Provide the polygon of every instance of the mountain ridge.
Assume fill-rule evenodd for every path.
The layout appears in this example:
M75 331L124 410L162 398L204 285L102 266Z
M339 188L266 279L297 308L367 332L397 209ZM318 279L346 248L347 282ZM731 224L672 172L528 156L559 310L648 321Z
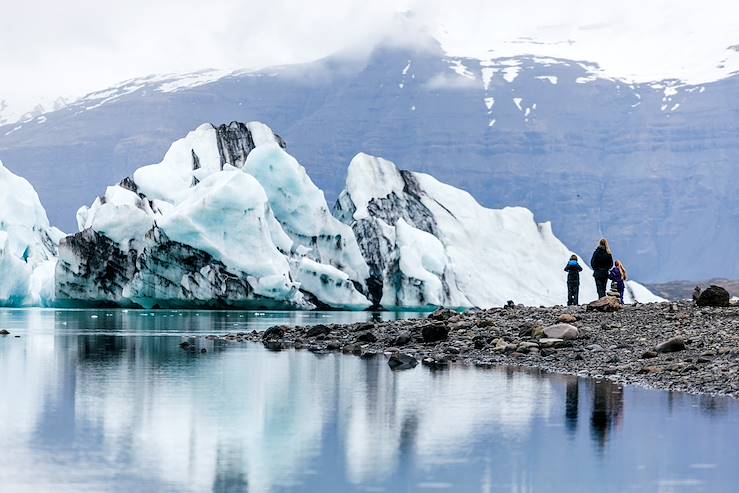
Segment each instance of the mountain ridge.
M336 175L358 150L385 156L471 192L486 207L521 205L532 209L540 220L552 220L560 237L578 251L587 252L601 235L612 239L617 253L638 276L656 281L678 278L737 277L739 272L732 238L739 234L738 203L729 188L739 157L739 126L733 115L739 110L730 95L739 87L739 76L696 86L679 86L677 82L634 84L596 77L592 69L577 62L522 56L489 61L445 56L444 52L380 46L363 62L344 57L244 74L232 74L204 84L168 92L142 88L77 115L69 108L47 115L47 121L5 135L7 127L0 127L0 154L7 165L35 183L54 223L70 230L75 206L96 194L102 184L120 180L142 162L156 162L171 141L201 121L263 120L280 131L330 200L342 189Z

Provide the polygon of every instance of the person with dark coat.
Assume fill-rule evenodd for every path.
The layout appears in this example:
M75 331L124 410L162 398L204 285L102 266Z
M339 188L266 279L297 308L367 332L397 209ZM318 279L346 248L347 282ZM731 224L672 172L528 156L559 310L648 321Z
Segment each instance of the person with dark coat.
M597 292L600 299L606 296L606 288L609 276L609 271L613 265L613 258L607 239L601 239L598 246L592 256L590 264L593 271L593 276L595 280Z
M568 297L567 304L569 306L579 304L579 282L580 284L579 273L583 270L579 263L576 255L572 255L564 269L568 273L567 278Z

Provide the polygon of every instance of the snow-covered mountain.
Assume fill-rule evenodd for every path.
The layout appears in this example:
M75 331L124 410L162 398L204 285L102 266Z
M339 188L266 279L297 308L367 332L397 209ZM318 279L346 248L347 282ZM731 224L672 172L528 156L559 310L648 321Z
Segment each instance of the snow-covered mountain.
M58 242L65 235L59 229L50 226L46 213L32 185L26 180L12 173L0 163L0 306L12 305L40 304L45 300L53 298L54 288L53 284Z
M467 190L485 207L523 206L555 226L555 234L576 251L589 253L602 235L610 239L617 255L637 277L657 281L678 278L739 277L739 252L735 239L739 234L739 199L733 187L739 161L739 104L734 96L739 88L739 75L695 86L676 80L634 83L611 78L592 63L540 56L453 57L436 48L418 49L381 45L364 60L333 57L312 63L245 73L213 74L177 79L171 89L158 78L134 81L90 96L61 110L23 124L0 127L0 158L36 185L54 223L70 230L80 198L97 194L105 186L131 174L142 162L157 162L171 142L201 122L257 119L281 130L292 152L331 201L343 190L344 168L359 149L413 166L453 186Z
M0 187L4 201L0 221L0 299L4 304L107 305L155 307L343 308L360 309L372 306L416 308L435 306L496 307L511 299L528 304L559 304L566 298L564 264L571 253L554 235L549 224L535 224L532 213L524 208L485 209L466 192L440 182L426 174L401 171L390 161L360 153L350 163L345 187L332 214L321 191L294 157L287 153L285 141L263 123L233 123L226 125L203 124L172 144L160 163L143 166L77 212L78 233L68 236L51 227L32 185L0 166ZM596 298L586 267L581 292L582 302ZM660 300L634 282L632 289L642 302Z

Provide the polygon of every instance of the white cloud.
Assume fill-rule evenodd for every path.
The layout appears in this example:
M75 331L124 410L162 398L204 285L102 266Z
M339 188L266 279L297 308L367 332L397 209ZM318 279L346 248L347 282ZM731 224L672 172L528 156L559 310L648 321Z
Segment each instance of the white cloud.
M208 68L253 68L312 60L342 49L367 49L392 26L398 12L413 10L415 21L440 38L451 55L486 57L532 54L598 62L606 75L638 81L678 78L693 83L715 80L739 69L739 52L728 48L739 44L739 4L730 0L678 1L670 0L591 2L576 0L522 0L501 2L421 0L317 0L310 2L295 0L251 1L233 0L128 0L120 3L95 0L38 0L32 3L3 0L0 15L0 100L30 108L38 101L64 95L79 95L147 74L192 71ZM412 30L395 31L392 39L402 43Z

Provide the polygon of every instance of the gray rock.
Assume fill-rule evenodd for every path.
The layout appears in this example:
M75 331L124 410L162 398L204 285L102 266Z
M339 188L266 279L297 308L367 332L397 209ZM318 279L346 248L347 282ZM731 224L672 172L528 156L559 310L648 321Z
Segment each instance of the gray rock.
M265 330L262 334L262 340L275 339L280 339L284 336L285 332L285 328L281 326L274 326Z
M388 360L388 364L392 370L402 370L411 369L417 366L418 362L416 358L408 354L402 353L393 353Z
M412 340L412 338L409 332L405 331L399 333L398 334L393 341L393 345L396 346L400 347L409 344Z
M657 345L655 349L657 353L663 353L676 352L686 349L685 342L682 338L678 337L674 337Z
M309 328L306 333L306 337L315 337L321 335L328 335L332 330L327 326L322 324L318 324Z
M565 340L569 340L578 338L580 334L577 328L569 324L563 323L547 326L543 331L544 335L548 338L556 338Z
M607 296L591 302L587 305L586 310L589 311L612 312L617 311L622 309L622 306L618 299L611 296Z
M432 320L443 321L447 320L453 316L457 315L457 312L448 308L439 308L428 316L428 319Z
M432 342L436 342L448 339L449 328L442 323L436 322L437 323L430 324L423 327L421 332L423 340L427 343Z
M731 297L729 293L725 288L715 285L711 285L700 293L696 302L697 305L703 307L728 307L730 304Z
M374 333L367 331L369 332L364 332L358 335L357 337L357 341L363 342L372 343L377 341L377 338Z

